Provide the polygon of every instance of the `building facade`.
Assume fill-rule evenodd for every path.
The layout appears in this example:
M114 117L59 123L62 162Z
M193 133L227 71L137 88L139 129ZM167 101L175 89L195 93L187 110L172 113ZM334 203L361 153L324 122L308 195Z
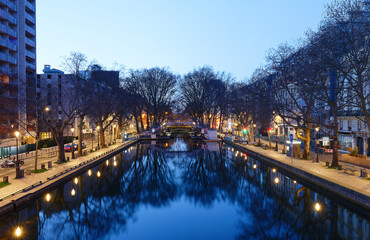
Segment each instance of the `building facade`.
M29 141L30 136L28 132L32 128L28 127L34 123L34 114L36 107L36 9L35 0L1 0L0 3L0 147L14 145L15 139L13 133L18 129L21 133L21 142Z

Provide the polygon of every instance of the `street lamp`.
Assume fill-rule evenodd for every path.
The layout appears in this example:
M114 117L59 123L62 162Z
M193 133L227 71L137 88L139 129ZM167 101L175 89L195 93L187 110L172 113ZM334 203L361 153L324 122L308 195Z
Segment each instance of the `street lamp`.
M116 142L116 138L115 133L116 125L113 125L113 138L115 144Z
M72 126L71 130L72 134L72 159L74 159L74 132L75 130Z
M316 149L317 157L316 161L318 164L319 160L319 146L318 133L320 129L321 128L317 127L315 128L316 134Z
M278 151L278 136L277 138L278 125L275 125L275 135L276 139L275 137L276 143L275 151Z
M254 142L256 142L256 124L253 124L254 130Z
M16 146L17 144L16 149L16 179L19 179L21 177L20 174L19 159L18 151L19 139L20 132L18 131L17 131L14 133L16 137Z
M97 126L98 134L98 151L100 148L100 134L99 129L100 131L100 126Z

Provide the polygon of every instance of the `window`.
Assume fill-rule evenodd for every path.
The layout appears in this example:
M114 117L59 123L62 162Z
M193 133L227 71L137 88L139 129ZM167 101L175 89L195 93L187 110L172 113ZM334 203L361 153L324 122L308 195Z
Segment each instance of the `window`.
M49 73L47 76L47 79L51 79L51 75Z

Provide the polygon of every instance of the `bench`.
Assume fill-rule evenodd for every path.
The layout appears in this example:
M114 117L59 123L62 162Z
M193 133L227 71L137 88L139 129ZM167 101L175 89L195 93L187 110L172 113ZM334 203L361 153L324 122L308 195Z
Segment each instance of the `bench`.
M353 165L345 164L343 165L345 166L344 173L346 173L354 175L355 173L356 170L357 172L356 168L355 170Z

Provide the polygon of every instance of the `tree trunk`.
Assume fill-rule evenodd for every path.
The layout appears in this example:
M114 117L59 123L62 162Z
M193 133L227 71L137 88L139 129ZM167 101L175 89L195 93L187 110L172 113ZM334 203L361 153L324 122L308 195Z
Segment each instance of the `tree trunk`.
M82 147L83 135L82 131L83 125L83 121L84 117L80 116L79 120L78 131L78 155L81 156L82 156Z
M269 147L271 150L271 137L270 132L268 132L269 143Z
M35 158L35 169L34 169L36 173L37 169L38 155L38 148L39 138L40 137L36 136L36 143Z
M117 128L116 132L117 130L116 134L115 139L120 139L120 137L121 139L120 134L122 130L122 125L118 124Z
M58 149L57 160L58 164L65 162L66 162L65 157L64 146L63 133L61 133L56 137L55 138L55 139L57 143Z
M99 132L100 136L100 145L102 148L106 147L105 142L105 136L103 128L100 128L100 134Z
M337 167L339 163L339 159L338 146L338 130L335 130L334 136L333 139L334 143L333 141L333 156L332 163L332 167Z
M309 159L310 147L310 129L306 129L305 132L304 145L303 156L302 158L306 160Z

